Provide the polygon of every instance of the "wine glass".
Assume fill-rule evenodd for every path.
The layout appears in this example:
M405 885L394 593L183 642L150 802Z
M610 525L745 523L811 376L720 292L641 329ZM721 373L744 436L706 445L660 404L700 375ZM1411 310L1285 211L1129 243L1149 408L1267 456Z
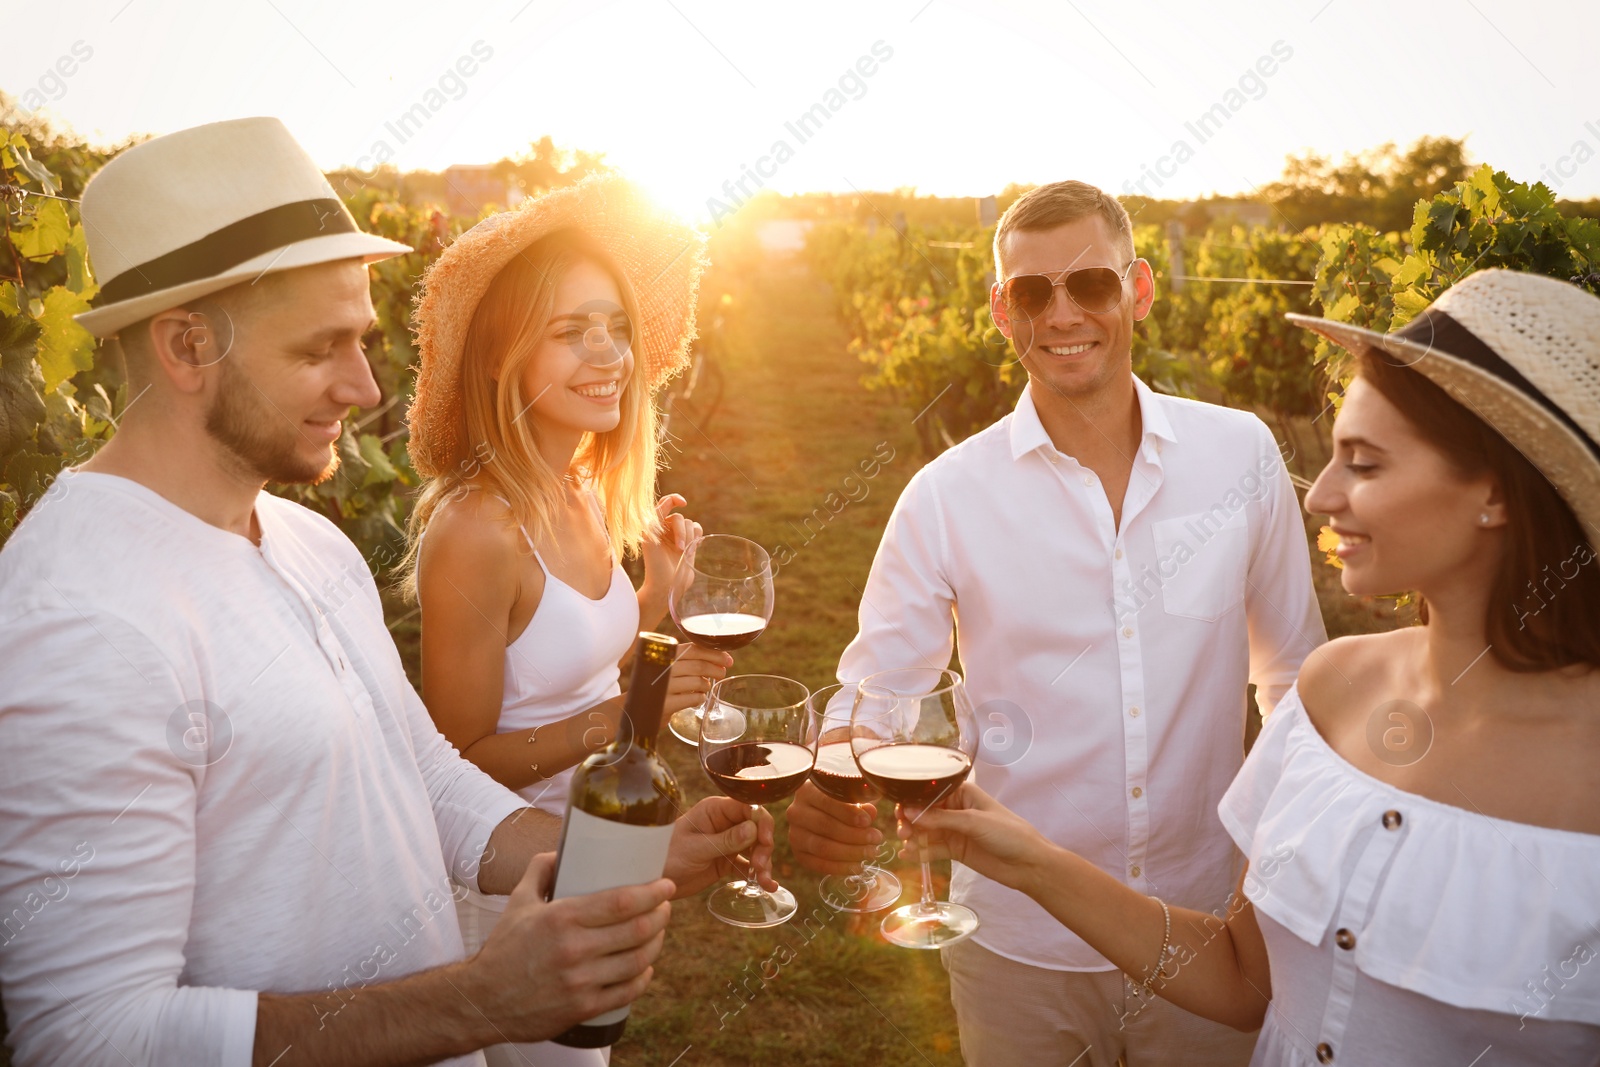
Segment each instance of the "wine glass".
M850 745L850 719L857 693L856 683L829 684L812 692L809 702L816 738L816 757L810 779L826 796L846 803L857 804L877 801L879 794L857 767ZM894 875L876 866L863 864L859 871L848 876L828 875L818 885L825 903L836 910L852 913L869 913L879 911L897 903L903 887Z
M749 644L762 634L770 619L774 608L773 564L766 550L754 542L734 535L713 534L698 538L685 552L677 568L669 596L669 607L675 623L692 643L727 653ZM697 744L705 705L678 710L667 723L675 736L692 745Z
M902 805L923 809L933 806L968 778L978 745L977 721L962 678L956 671L934 668L902 668L874 673L859 683L851 721L851 751L863 776L887 797ZM881 929L886 939L905 948L933 949L965 939L979 928L978 915L963 905L935 900L926 834L918 832L922 887L920 902L900 907L884 918Z
M700 728L699 753L703 770L722 793L756 809L792 795L810 775L814 759L814 740L807 688L797 681L773 675L739 675L722 679L712 687ZM783 887L769 892L758 883L753 864L746 878L721 885L708 898L711 914L728 924L749 928L773 927L787 921L798 908L793 894Z

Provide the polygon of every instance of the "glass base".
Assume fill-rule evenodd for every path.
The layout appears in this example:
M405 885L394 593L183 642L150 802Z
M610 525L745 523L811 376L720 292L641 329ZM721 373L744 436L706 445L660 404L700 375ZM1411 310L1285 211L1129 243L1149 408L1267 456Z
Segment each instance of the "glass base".
M859 876L828 876L821 880L818 887L824 902L836 911L857 914L877 912L896 904L902 893L902 884L894 875L879 868L868 866Z
M673 735L685 743L695 747L699 746L703 706L680 709L668 718L668 725Z
M792 893L781 886L776 891L768 891L758 886L742 880L724 884L711 893L707 902L710 913L722 922L745 928L765 928L780 925L790 919L797 911L797 903Z
M935 949L964 940L976 931L980 924L976 913L962 905L946 902L936 902L930 905L918 902L896 909L883 920L881 928L884 937L892 943L903 947L919 949Z

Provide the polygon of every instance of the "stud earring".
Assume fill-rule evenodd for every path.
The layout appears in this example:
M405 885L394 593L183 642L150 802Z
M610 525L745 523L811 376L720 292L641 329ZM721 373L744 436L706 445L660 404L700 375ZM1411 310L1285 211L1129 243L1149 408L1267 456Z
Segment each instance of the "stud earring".
M1486 525L1490 522L1490 517L1488 513L1482 513L1480 516L1480 524Z

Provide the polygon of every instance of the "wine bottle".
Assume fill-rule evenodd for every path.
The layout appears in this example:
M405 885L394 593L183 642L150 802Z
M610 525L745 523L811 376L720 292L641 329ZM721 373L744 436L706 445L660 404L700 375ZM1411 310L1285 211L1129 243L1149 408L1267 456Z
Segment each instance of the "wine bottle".
M636 642L630 685L625 696L619 733L611 744L587 757L575 770L560 842L552 900L654 881L663 874L675 819L682 806L681 792L672 770L656 751L656 740L678 641L668 636L642 630ZM629 1009L625 1006L573 1026L552 1040L571 1047L596 1048L612 1045L622 1035Z

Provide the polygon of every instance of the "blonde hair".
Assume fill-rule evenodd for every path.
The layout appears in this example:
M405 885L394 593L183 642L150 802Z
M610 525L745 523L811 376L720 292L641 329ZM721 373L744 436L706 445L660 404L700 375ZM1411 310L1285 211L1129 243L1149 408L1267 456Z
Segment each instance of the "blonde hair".
M606 269L617 285L624 310L635 333L632 345L639 352L640 313L633 287L609 257L577 230L555 231L531 245L499 271L475 309L465 341L460 372L458 437L471 452L423 484L407 524L407 551L400 564L401 591L408 600L417 598L417 563L421 537L438 508L471 485L503 497L510 507L510 519L536 540L552 532L552 517L564 503L563 473L553 470L538 450L538 422L527 414L536 398L523 395L524 372L535 358L555 310L555 289L574 264L587 259ZM654 497L657 464L657 414L644 376L636 365L619 398L620 422L614 430L584 436L574 457L575 469L598 493L612 546L623 556L636 555L643 541L659 529Z
M1007 277L1002 259L1002 250L1006 239L1014 231L1037 231L1048 230L1095 214L1104 220L1115 245L1131 260L1134 256L1134 244L1130 217L1120 202L1097 187L1083 182L1069 180L1049 184L1030 190L1011 205L1000 220L995 235L993 249L997 277L1002 280Z

